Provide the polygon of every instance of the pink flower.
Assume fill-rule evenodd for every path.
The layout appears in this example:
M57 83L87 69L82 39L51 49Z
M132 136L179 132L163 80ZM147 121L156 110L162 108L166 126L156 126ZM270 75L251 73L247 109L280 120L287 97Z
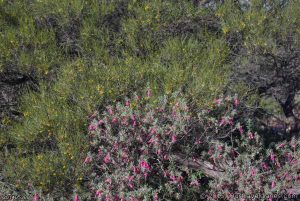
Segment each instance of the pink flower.
M270 155L270 158L273 163L275 160L275 156L272 152Z
M93 124L90 124L88 128L89 131L95 131L97 128L97 126Z
M102 119L98 121L98 125L103 125L104 123L104 121Z
M108 112L111 116L113 113L113 111L111 107L108 108Z
M104 158L103 160L105 164L111 163L110 162L111 160L110 153L107 153L107 154Z
M243 134L244 132L243 128L242 127L241 125L238 129L239 129L240 134Z
M142 170L148 170L149 172L150 168L150 167L148 163L144 160L143 159L140 163L140 168L141 166Z
M241 103L240 102L237 98L235 99L234 100L234 105L237 106Z
M254 134L251 132L249 132L249 139L254 139Z
M226 118L222 118L219 125L220 126L226 125L227 123L225 119Z
M168 177L169 173L168 174L168 170L165 170L163 171L164 177Z
M276 186L275 181L272 181L271 186L272 189Z
M138 174L140 172L138 167L133 166L132 169L132 171L136 174Z
M279 148L283 148L285 145L285 143L281 143L278 147Z
M173 182L177 183L177 180L175 175L171 175L170 178L172 181Z
M217 148L219 151L222 151L222 146L219 145Z
M106 195L105 200L106 201L110 201L111 200L109 195Z
M112 123L117 123L118 121L118 120L115 116L112 120Z
M193 180L195 181L190 182L190 186L199 186L199 182L197 180Z
M134 176L127 176L127 178L128 182L132 182L134 178Z
M268 170L268 165L267 164L263 162L262 165L262 166L264 170Z
M154 193L153 197L153 201L159 201L158 194L156 193Z
M74 198L74 201L79 201L79 196L76 194Z
M151 96L151 90L149 88L146 93L146 96L149 97Z
M180 183L180 185L183 181L183 177L181 176L180 175L177 179L178 183Z
M111 185L112 183L112 179L110 178L108 178L104 181L108 184Z
M40 198L39 194L36 193L33 198L33 201L39 201L40 199Z
M87 156L84 161L85 164L88 164L92 162L92 157L91 156Z
M251 173L252 176L256 176L257 171L255 170L257 169L252 168Z
M177 139L176 135L172 135L172 141L170 142L174 143L178 140Z
M148 173L145 172L144 174L144 178L147 179Z
M138 101L140 100L140 97L137 95L135 95L135 100Z
M102 152L103 153L100 147L98 150L98 156L102 156Z
M166 153L163 157L164 160L169 160L168 154L167 156Z
M102 196L102 191L101 190L97 190L95 194L97 198L101 198Z
M130 102L128 101L126 101L125 104L125 106L130 106Z
M215 99L214 102L217 106L220 106L221 102L221 99Z

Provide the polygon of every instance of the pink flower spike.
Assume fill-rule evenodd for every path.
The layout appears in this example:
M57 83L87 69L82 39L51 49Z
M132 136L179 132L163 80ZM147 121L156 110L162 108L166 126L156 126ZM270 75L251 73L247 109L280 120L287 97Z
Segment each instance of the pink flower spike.
M84 161L84 164L90 164L92 161L92 157L91 156L87 156Z
M279 148L283 148L285 145L285 143L281 143L278 147Z
M275 188L276 184L275 185L275 181L272 181L271 187L272 189Z
M74 198L74 201L79 201L79 196L76 194Z
M249 139L254 139L254 134L251 132L249 132Z
M98 125L103 125L104 123L104 121L102 119L98 121Z
M112 119L112 123L117 123L118 121L118 119L116 117Z
M39 194L36 193L33 198L33 201L39 201L40 199L40 198Z
M241 125L239 128L240 135L241 134L245 133L244 132L243 128L242 127Z
M172 141L170 142L174 143L178 140L177 139L176 135L172 135Z
M108 112L111 116L113 113L113 111L111 107L108 108Z
M125 104L125 106L128 106L126 107L130 106L130 102L128 101L126 101Z
M199 186L199 182L197 180L193 180L195 181L190 182L190 186Z
M220 106L221 102L221 99L215 99L214 102L217 106Z
M110 153L107 153L107 154L104 158L103 160L105 164L111 163L110 162L111 160Z
M149 88L146 93L146 96L149 97L151 96L151 90Z
M95 194L97 198L101 198L102 196L102 191L101 190L97 190Z
M150 168L150 167L148 163L144 160L143 159L140 163L140 167L145 170L148 170L149 172Z
M235 99L234 100L234 105L237 106L241 103L240 102L237 98Z
M90 124L88 128L89 131L95 131L97 129L96 125L92 124Z
M275 156L272 152L270 155L270 158L273 163L275 160Z
M159 194L155 193L154 192L153 201L159 201L158 195Z

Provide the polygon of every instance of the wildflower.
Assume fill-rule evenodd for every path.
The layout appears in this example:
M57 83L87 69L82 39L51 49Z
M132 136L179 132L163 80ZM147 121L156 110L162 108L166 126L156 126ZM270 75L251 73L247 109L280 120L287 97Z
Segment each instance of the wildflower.
M164 177L168 177L169 173L168 174L168 170L165 170L163 171Z
M98 125L103 125L104 123L104 121L103 120L99 120L98 123Z
M254 139L254 134L251 132L249 132L249 139Z
M113 111L111 107L108 108L108 112L111 116L113 113Z
M159 201L158 194L155 192L153 196L153 201Z
M275 160L275 156L272 152L270 155L270 158L273 163Z
M251 173L251 174L253 177L256 176L257 171L255 170L257 169L252 168Z
M175 175L171 175L170 178L172 181L173 182L177 183L177 180Z
M118 121L118 119L116 117L112 119L112 123L117 123Z
M98 150L98 156L102 156L102 152L103 153L100 147Z
M128 101L126 101L125 104L125 106L130 106L130 102Z
M146 93L146 96L149 97L151 96L151 90L149 88Z
M88 128L89 131L95 131L97 127L95 126L97 125L91 124L90 124Z
M234 101L234 105L237 107L240 103L239 99L235 98Z
M226 125L227 122L226 122L225 118L222 118L219 125L220 126Z
M40 198L39 194L36 193L33 198L33 201L39 201L40 199Z
M104 181L110 185L112 184L112 179L110 178L108 178Z
M79 201L79 196L76 194L74 198L74 201Z
M150 168L150 167L148 163L144 160L143 159L140 163L140 168L141 166L142 170L148 170L149 172Z
M197 180L193 180L195 181L190 182L190 186L199 186L199 182Z
M284 147L285 145L285 143L281 143L278 147L279 149Z
M178 140L177 139L176 135L172 135L172 141L170 142L174 143Z
M97 198L101 198L102 197L102 193L104 193L100 190L97 190L95 194Z
M262 165L262 166L264 170L268 170L268 165L267 164L263 162Z
M88 164L92 162L92 157L91 156L87 156L84 161L85 164Z
M238 129L239 129L240 134L243 134L244 132L243 128L242 127L241 125Z
M103 160L105 164L111 163L110 162L111 160L110 153L107 153L107 154L104 158Z
M272 189L275 188L276 184L275 185L275 181L272 181L271 186Z
M221 104L221 99L215 99L214 102L217 106L220 106Z

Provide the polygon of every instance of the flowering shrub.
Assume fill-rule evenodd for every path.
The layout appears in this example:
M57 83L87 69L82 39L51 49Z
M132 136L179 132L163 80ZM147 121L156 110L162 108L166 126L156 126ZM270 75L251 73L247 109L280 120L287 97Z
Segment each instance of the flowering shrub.
M264 139L256 132L251 129L255 128L250 120L246 117L247 109L243 108L237 98L228 97L215 100L216 107L211 111L205 113L201 112L200 119L206 122L202 125L212 134L214 129L218 137L211 141L207 141L208 150L202 152L202 157L211 163L215 170L214 175L210 174L213 179L210 182L208 190L205 195L207 200L217 200L221 198L228 200L259 200L268 199L269 201L281 199L285 196L290 198L296 197L299 193L299 187L294 187L299 179L299 173L300 169L298 160L300 156L299 142L295 137L289 142L281 142L278 144L271 144L270 147L265 147Z
M188 191L199 192L199 180L200 176L199 172L186 170L182 165L178 165L173 159L172 154L179 152L184 152L193 147L188 142L191 137L189 134L191 119L188 106L184 100L173 97L172 103L165 97L161 98L157 107L150 103L151 92L147 91L145 99L141 99L137 96L132 100L128 100L123 103L119 103L114 107L110 106L103 114L94 118L89 126L92 149L83 163L89 164L92 163L94 167L91 184L94 191L94 196L100 199L113 200L132 200L149 199L158 200L159 198L178 199L183 198Z
M299 156L298 142L295 138L290 142L285 142L270 148L264 148L263 140L258 133L254 131L253 123L246 117L247 113L237 97L229 97L216 99L212 108L208 110L202 110L196 115L192 115L186 102L174 95L170 98L164 97L160 98L157 105L151 102L151 93L148 89L145 97L141 98L136 95L132 100L127 100L114 106L110 106L101 114L93 115L92 120L88 128L91 142L91 149L84 161L85 165L92 165L93 171L90 177L90 187L94 198L101 200L141 200L145 199L162 200L166 199L177 200L193 200L201 198L209 200L219 200L221 195L225 200L247 200L247 196L256 195L268 197L274 194L294 193L292 187L299 177L298 173L299 169L297 160ZM257 200L261 200L260 196Z

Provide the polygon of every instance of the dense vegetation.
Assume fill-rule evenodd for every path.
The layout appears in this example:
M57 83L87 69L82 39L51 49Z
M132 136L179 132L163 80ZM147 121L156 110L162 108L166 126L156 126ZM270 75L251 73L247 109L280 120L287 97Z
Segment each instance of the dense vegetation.
M233 200L232 194L239 192L244 195L259 193L264 195L293 190L300 170L297 166L299 157L298 137L300 128L299 101L298 94L300 90L300 1L284 0L220 1L178 0L115 0L111 1L89 0L22 0L18 1L2 0L0 6L0 176L1 193L33 196L35 200L70 199L79 200L103 199L130 200L196 200L203 192L207 195L205 199L217 200L215 192L221 193L224 199ZM149 135L155 127L158 143L148 143ZM123 165L117 166L117 162L123 161ZM218 167L213 171L207 167ZM142 169L133 171L134 166ZM174 134L163 136L170 131ZM193 145L196 140L200 144ZM234 182L242 180L240 184Z

